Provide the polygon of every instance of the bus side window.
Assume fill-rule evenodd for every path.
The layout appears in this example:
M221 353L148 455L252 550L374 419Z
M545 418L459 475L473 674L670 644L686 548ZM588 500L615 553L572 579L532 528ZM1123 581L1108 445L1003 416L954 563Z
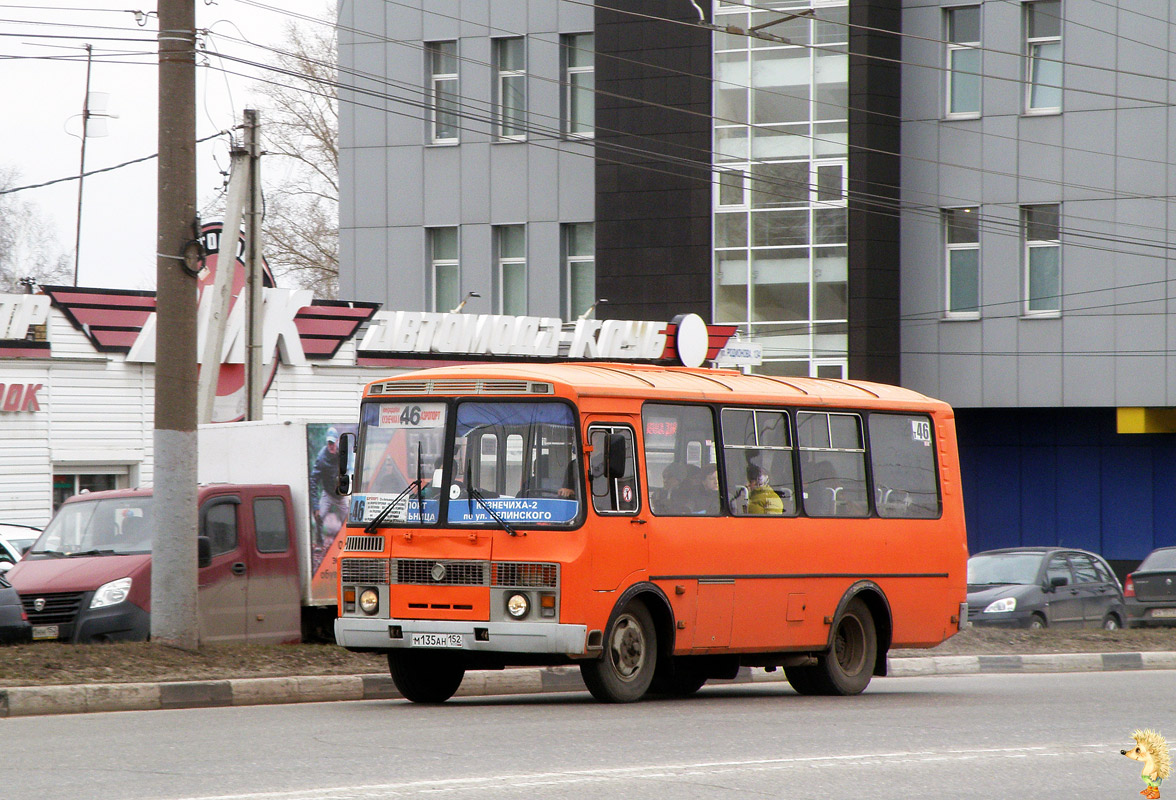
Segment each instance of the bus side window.
M589 466L589 474L593 506L598 514L635 514L640 508L636 470L636 457L633 431L629 427L592 426L589 430L589 442L592 448ZM609 460L616 460L620 447L624 450L622 475L609 477Z
M781 515L794 516L797 510L795 495L790 432L786 413L778 411L726 408L721 411L724 458L730 511L737 516Z
M860 415L847 413L797 412L798 443L801 454L801 475L806 513L811 516L852 517L864 517L869 515L865 475L865 453Z

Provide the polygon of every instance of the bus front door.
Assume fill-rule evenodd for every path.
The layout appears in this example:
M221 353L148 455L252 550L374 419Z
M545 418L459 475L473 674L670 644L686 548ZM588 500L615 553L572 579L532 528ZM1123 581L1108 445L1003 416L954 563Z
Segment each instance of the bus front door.
M599 591L615 591L630 583L630 576L646 571L648 562L648 542L645 527L647 508L641 497L637 478L634 433L635 420L611 417L609 419L591 420L588 427L587 440L589 448L587 483L591 506L587 522L590 534L592 589Z

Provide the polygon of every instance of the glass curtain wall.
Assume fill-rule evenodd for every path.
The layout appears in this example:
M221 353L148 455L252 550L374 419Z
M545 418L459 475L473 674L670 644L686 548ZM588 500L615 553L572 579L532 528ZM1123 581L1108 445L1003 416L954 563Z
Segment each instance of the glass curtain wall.
M736 324L764 347L764 365L755 369L766 374L844 376L847 362L847 254L848 2L801 3L776 0L756 4L756 10L722 1L716 6L716 24L748 30L757 27L790 43L728 34L715 34L714 145L715 164L713 305L715 322Z

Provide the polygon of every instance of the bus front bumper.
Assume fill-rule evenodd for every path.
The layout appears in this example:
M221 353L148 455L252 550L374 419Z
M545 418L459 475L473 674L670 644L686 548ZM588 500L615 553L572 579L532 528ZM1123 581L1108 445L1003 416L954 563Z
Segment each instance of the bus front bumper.
M415 649L443 650L448 649L476 652L580 655L586 654L587 626L541 622L485 622L403 619L369 619L354 617L342 617L335 620L335 639L338 644L346 649L367 650Z

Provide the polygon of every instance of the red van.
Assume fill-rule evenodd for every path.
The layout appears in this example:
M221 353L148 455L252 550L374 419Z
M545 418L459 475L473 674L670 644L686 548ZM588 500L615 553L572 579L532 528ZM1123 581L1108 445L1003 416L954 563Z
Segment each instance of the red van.
M32 639L78 643L147 640L150 630L152 541L161 532L151 490L123 490L81 494L66 501L22 560L8 571L7 577L19 594L32 626ZM302 595L290 490L287 485L203 485L199 491L199 600L201 642L251 641L261 643L299 642L302 636Z

